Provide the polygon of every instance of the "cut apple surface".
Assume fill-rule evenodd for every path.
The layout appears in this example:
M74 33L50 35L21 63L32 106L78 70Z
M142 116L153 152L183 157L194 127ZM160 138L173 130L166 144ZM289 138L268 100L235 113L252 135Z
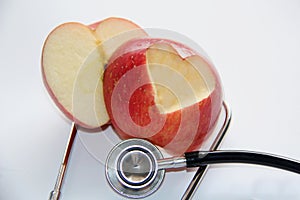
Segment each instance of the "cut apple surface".
M104 20L89 26L78 23L66 23L59 26L50 33L43 47L42 60L42 74L45 85L50 95L56 104L66 116L82 127L92 129L100 127L109 121L109 117L107 113L104 101L102 75L103 77L104 67L112 52L125 42L137 37L147 37L146 33L138 26L132 22L121 18L108 18ZM133 34L128 34L131 30Z
M215 125L221 109L222 95L221 83L218 75L213 66L197 53L184 45L168 40L144 38L144 39L131 40L119 48L114 54L109 62L104 74L104 97L108 113L115 128L117 133L124 139L135 137L148 139L155 144L165 148L168 151L173 154L179 155L187 151L196 149L202 144L207 135L211 133ZM183 57L179 52L189 52L188 57Z

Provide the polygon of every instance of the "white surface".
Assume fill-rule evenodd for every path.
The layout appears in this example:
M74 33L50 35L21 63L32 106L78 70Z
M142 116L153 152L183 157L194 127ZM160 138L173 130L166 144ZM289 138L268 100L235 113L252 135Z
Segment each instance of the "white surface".
M300 136L299 120L300 112L300 58L300 1L284 1L231 1L194 1L194 4L187 1L154 1L149 2L135 1L84 1L80 2L68 1L27 1L5 0L0 2L0 78L1 82L0 115L2 129L0 135L0 200L19 200L27 199L34 200L47 199L49 192L53 188L69 132L70 122L65 120L50 101L42 83L40 67L41 48L48 33L56 26L64 22L77 21L88 24L110 16L119 16L129 18L143 27L165 28L184 34L202 46L215 64L222 77L226 98L233 110L233 121L221 149L235 149L263 151L278 154L300 160L300 150L299 146ZM274 169L241 165L223 165L210 168L194 199L300 199L300 176ZM121 199L107 185L104 178L103 166L86 151L79 139L77 138L62 193L62 200L93 199ZM161 190L149 199L180 199L180 193L185 190L179 183L183 178L192 177L193 173L169 173Z

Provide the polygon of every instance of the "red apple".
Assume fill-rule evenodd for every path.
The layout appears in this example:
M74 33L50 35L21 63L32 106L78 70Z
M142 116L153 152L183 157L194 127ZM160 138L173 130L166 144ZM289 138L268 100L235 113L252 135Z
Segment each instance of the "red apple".
M50 95L60 110L69 118L82 127L92 129L98 128L105 124L110 120L106 110L103 98L103 86L101 77L104 71L104 67L111 55L120 45L129 40L138 37L145 37L147 34L137 25L130 21L120 18L108 18L104 20L88 26L78 23L73 22L63 24L57 27L50 33L45 42L42 54L42 74L45 85Z
M184 45L170 40L160 39L143 38L130 41L121 46L112 56L108 63L107 68L104 73L104 98L107 110L114 128L121 138L125 139L137 137L146 139L164 148L171 154L179 155L187 151L194 150L200 146L208 135L212 132L220 113L222 100L222 89L220 79L213 65L195 51Z

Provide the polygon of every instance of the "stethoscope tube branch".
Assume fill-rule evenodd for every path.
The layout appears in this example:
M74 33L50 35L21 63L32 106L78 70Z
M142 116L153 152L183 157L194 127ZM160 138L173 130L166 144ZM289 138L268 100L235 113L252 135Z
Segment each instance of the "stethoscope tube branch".
M196 167L214 164L232 163L251 164L260 165L277 168L300 174L300 162L286 158L284 158L270 154L261 153L248 151L214 151L210 152L197 151L185 153L186 165L188 168L192 167Z

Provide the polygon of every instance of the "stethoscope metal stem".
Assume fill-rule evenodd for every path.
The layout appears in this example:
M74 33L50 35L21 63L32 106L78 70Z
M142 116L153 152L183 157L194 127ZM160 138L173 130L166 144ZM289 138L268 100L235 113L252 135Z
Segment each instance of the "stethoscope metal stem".
M76 136L77 130L75 123L73 122L72 124L70 133L68 141L63 158L58 174L54 188L51 192L50 195L49 200L58 200L60 197L60 192L64 178L68 163L70 155L74 141Z
M214 151L218 149L229 127L231 121L232 115L231 109L225 101L223 101L222 105L225 111L225 118L221 128L218 133L209 151ZM206 166L200 166L196 172L193 178L185 191L181 199L182 200L188 200L192 198L195 192L198 188L202 180L208 169L208 168L207 164Z
M170 158L162 159L157 161L158 166L158 170L172 169L181 168L185 168L186 166L186 158L184 157L172 157L174 158Z

